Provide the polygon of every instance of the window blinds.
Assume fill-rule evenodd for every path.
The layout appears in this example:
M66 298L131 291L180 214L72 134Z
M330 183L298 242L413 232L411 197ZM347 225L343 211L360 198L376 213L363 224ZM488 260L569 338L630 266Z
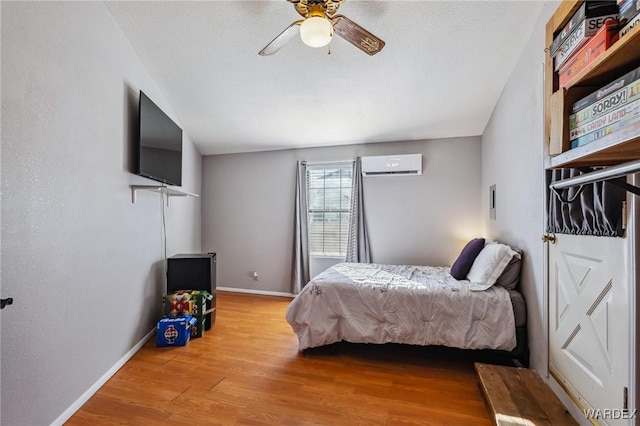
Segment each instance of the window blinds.
M307 184L310 255L315 256L338 257L345 257L349 230L350 213L352 190L353 168L352 162L347 164L337 164L307 165Z

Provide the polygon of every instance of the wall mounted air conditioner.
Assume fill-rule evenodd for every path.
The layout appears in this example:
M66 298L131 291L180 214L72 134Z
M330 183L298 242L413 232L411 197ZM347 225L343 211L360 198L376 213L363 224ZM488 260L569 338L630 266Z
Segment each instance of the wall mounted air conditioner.
M422 175L422 154L409 154L407 155L396 155L374 156L362 157L361 162L363 176L367 177L374 176L399 176Z

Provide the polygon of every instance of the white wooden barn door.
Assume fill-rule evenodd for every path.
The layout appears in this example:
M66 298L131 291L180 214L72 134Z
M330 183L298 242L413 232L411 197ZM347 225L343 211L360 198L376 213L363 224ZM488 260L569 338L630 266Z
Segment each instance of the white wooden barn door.
M628 386L629 368L629 315L627 271L627 240L622 238L564 235L556 235L556 244L549 244L549 364L550 372L556 379L584 409L623 409L625 390ZM629 424L627 420L602 420L600 424Z

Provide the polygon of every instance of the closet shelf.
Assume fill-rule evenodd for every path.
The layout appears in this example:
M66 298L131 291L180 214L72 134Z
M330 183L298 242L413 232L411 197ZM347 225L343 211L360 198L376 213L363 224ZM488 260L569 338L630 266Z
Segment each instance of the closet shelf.
M547 48L544 73L545 79L545 168L597 167L618 165L628 161L640 160L640 126L638 122L624 126L603 137L576 148L571 148L570 133L571 106L577 101L614 81L628 72L637 68L640 63L640 26L636 26L612 45L589 65L575 76L573 81L564 87L560 87L558 72L554 71L553 61ZM562 30L582 4L582 0L562 1L546 26L546 46L550 46L554 38Z
M191 193L173 188L165 186L155 185L130 185L131 189L132 199L132 203L136 204L136 195L138 190L147 191L167 195L167 205L171 197L198 197L198 194Z
M560 154L550 158L549 165L550 169L556 168L569 167L607 166L620 164L627 161L640 160L640 121L595 141L576 148L571 149Z

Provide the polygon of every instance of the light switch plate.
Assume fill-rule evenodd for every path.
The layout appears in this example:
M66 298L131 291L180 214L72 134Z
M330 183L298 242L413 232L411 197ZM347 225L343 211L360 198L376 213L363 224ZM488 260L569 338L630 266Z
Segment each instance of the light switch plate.
M496 220L496 186L495 184L491 186L490 185L489 191L490 189L489 200L489 215L491 220Z

